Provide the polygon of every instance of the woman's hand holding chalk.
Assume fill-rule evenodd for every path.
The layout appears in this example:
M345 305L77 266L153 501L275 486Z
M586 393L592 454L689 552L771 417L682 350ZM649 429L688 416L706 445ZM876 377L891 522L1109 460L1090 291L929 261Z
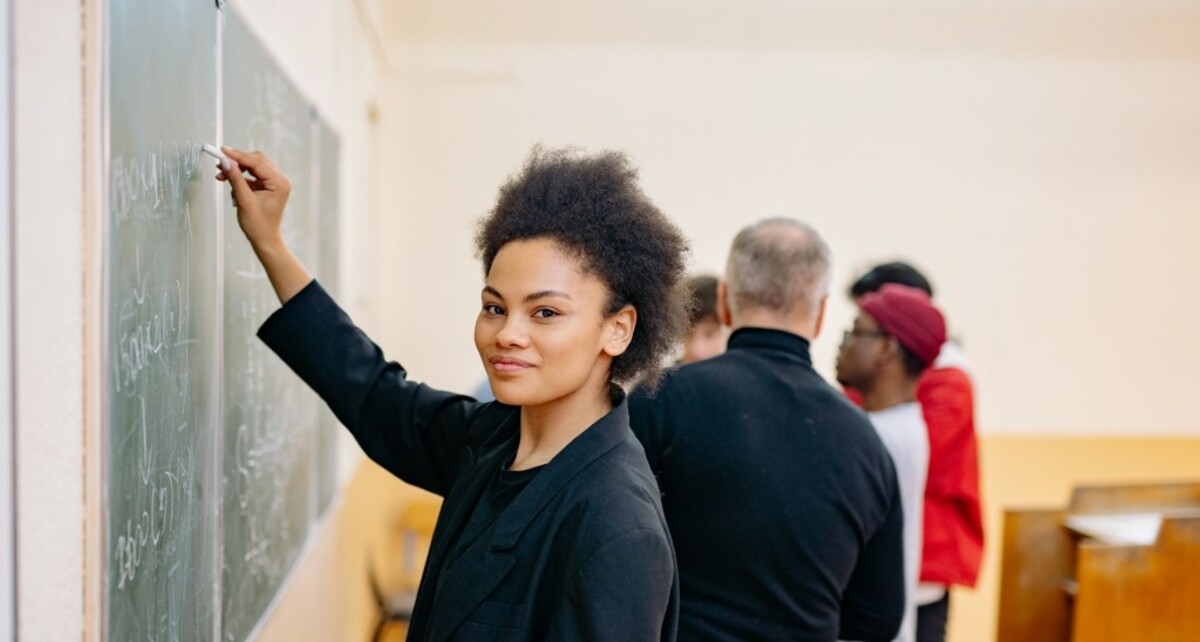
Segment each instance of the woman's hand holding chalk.
M278 252L283 245L280 229L285 207L292 188L291 181L270 159L260 152L245 153L225 146L221 151L234 163L235 171L224 172L217 179L226 181L230 184L240 226L257 252Z
M219 149L213 145L205 143L201 145L202 151L218 159L222 170L227 172L233 169L233 164L229 158Z

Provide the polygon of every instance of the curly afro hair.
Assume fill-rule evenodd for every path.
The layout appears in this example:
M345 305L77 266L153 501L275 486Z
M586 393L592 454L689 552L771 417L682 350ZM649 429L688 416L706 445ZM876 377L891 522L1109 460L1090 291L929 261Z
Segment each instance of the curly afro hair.
M625 155L611 150L588 156L570 148L549 150L535 146L521 172L502 185L494 209L477 224L476 247L486 277L500 248L512 241L549 237L580 260L583 268L606 284L610 293L604 315L614 314L628 303L638 311L637 325L628 349L613 360L609 376L610 382L625 383L640 377L641 384L653 390L661 375L661 364L677 345L687 328L689 300L683 281L688 243L677 228L640 189L636 170Z

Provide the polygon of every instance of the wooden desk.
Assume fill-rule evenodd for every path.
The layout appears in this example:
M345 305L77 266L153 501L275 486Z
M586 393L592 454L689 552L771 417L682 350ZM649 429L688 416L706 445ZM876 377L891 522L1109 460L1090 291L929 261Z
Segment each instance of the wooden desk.
M1200 639L1200 482L1119 486L1077 487L1066 510L1010 510L1005 512L1000 588L998 635L999 642L1193 642Z

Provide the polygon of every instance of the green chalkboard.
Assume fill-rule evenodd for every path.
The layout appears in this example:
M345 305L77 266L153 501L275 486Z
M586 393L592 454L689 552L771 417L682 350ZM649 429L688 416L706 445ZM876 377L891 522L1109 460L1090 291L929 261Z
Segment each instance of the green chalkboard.
M111 640L244 640L250 638L282 591L316 525L336 494L336 422L314 395L254 337L258 327L279 305L269 283L238 227L227 189L213 180L215 160L202 154L200 144L221 141L238 148L266 150L295 184L283 232L294 252L336 293L338 257L339 140L234 10L210 0L113 0L108 4L107 71L108 213L105 242L105 401L106 589L104 595L105 638Z
M224 540L222 583L222 639L241 640L254 628L298 557L316 513L313 457L317 425L318 398L254 336L258 327L279 302L241 231L233 224L226 227L224 243L225 354ZM234 10L225 15L223 69L223 122L225 142L239 149L268 151L278 167L292 179L293 187L282 232L292 251L307 265L317 268L317 221L313 190L313 121L311 107L284 75ZM237 220L231 203L225 200L225 220Z
M219 354L217 315L219 269L215 219L217 190L198 145L216 139L216 117L212 106L218 80L212 61L217 48L217 13L212 3L195 0L122 0L109 3L109 149L106 281L107 443L107 631L109 640L169 640L212 638L216 605L219 470L217 466Z

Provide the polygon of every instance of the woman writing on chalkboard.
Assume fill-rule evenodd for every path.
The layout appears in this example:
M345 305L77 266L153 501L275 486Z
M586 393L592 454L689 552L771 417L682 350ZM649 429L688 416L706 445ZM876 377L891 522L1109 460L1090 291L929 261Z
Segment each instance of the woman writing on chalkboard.
M237 170L217 176L231 183L239 222L283 304L257 334L328 403L371 458L405 481L444 496L409 630L409 639L674 640L678 607L678 580L657 487L640 446L630 430L624 392L615 384L638 377L651 382L681 333L687 312L681 287L686 241L637 186L636 172L622 154L610 152L592 156L534 149L521 172L502 186L495 207L479 224L476 241L485 276L474 339L498 402L487 404L411 381L402 366L388 360L311 277L281 239L280 224L291 187L287 178L263 154L227 150L228 156L255 178L249 181Z

